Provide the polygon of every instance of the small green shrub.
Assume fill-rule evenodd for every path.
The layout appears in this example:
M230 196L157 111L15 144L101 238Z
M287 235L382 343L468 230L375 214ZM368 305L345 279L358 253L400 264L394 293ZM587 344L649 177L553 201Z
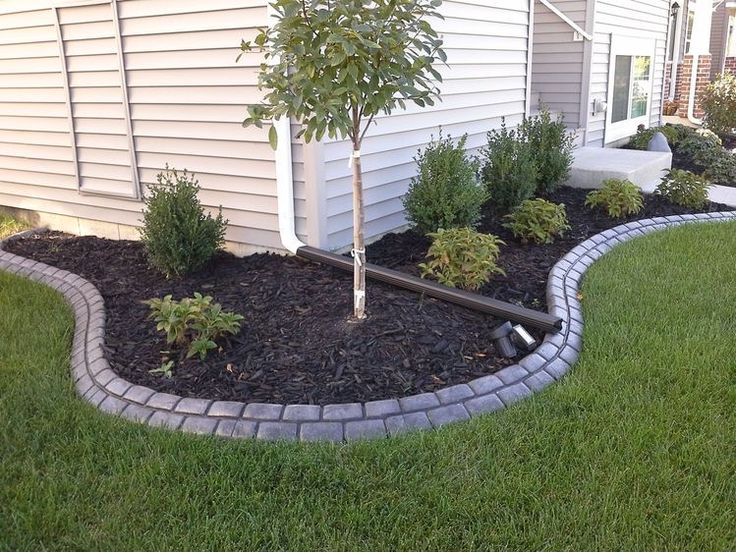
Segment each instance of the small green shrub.
M589 193L586 197L585 204L592 208L600 207L605 210L609 217L614 218L620 218L632 214L638 213L643 208L643 201L640 189L634 184L628 180L612 179L605 180L601 189L595 190Z
M166 171L157 175L157 185L153 185L144 199L143 226L140 233L147 252L150 264L162 272L168 277L179 277L202 267L224 243L224 238L227 221L223 218L220 210L215 218L205 213L197 197L200 188L196 179L185 170L181 173L167 167Z
M690 208L697 209L704 207L708 202L708 191L710 184L705 178L684 170L672 169L665 176L656 189L656 193L666 198L671 202L675 204Z
M700 130L690 134L679 143L676 150L677 155L680 161L697 172L702 173L720 157L724 151L721 140L714 133Z
M712 184L732 187L736 187L736 155L724 150L708 167L705 171L703 176L709 180Z
M428 261L419 265L423 277L429 276L450 287L457 287L470 290L477 289L487 282L494 273L504 273L496 264L500 250L499 246L505 243L496 236L480 233L470 228L455 228L428 234L434 240L428 251L427 257Z
M632 136L628 144L628 148L640 150L647 150L650 141L657 132L661 132L666 138L670 148L674 150L681 138L682 132L678 127L688 128L683 125L663 125L665 126L646 128L640 127L637 131L636 135Z
M145 302L151 309L150 317L157 323L156 329L165 333L167 343L183 347L187 346L187 358L197 355L203 360L209 351L217 347L217 340L227 335L236 335L240 330L240 322L245 318L239 314L223 311L220 303L214 303L212 296L203 296L199 293L195 293L193 298L185 298L179 301L173 300L172 295L167 295L163 299L155 298Z
M502 211L509 211L525 200L533 196L536 190L539 173L534 152L530 144L524 141L517 130L509 130L503 122L501 129L490 131L487 136L488 142L486 147L482 151L484 162L482 170L482 179L488 190L491 202Z
M481 215L481 208L488 196L487 192L477 181L478 162L474 159L469 159L465 150L467 135L462 137L455 146L450 136L444 138L441 133L437 141L432 140L415 158L418 164L419 174L412 180L408 192L403 201L409 220L423 233L435 232L440 228L452 228L476 225Z
M521 140L527 142L533 152L538 172L536 193L541 194L554 192L568 177L573 160L574 137L567 129L561 117L553 120L548 108L543 108L538 116L526 118L519 128L519 136Z
M704 122L707 128L721 136L725 136L731 133L736 126L736 76L729 73L719 74L716 80L708 84L700 99L700 103L705 113Z
M504 225L511 230L515 237L519 238L524 242L530 241L541 244L548 244L553 242L555 237L563 235L569 227L564 204L556 204L543 199L530 199L524 201L514 212L505 216L510 221Z

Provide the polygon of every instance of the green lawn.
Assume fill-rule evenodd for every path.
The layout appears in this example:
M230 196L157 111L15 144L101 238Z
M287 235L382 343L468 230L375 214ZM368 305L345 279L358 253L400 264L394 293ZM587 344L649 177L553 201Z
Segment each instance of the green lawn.
M507 411L434 432L348 446L309 446L222 441L152 430L104 416L75 398L69 377L68 356L73 319L59 297L47 289L0 272L0 550L408 550L733 551L736 544L736 223L682 228L640 239L615 251L594 266L584 284L585 349L578 365L561 383Z
M0 240L1 240L11 235L21 231L27 228L26 225L6 215L0 214Z

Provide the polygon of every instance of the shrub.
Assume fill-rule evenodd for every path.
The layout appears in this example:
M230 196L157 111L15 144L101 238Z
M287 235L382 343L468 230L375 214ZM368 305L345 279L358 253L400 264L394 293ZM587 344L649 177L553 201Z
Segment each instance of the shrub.
M680 162L700 173L704 171L720 157L723 152L721 140L714 133L692 132L677 145L677 152Z
M526 118L519 128L520 139L528 143L534 155L538 172L536 192L540 194L554 192L568 176L573 160L574 137L567 129L561 117L553 120L548 109L544 108L538 116Z
M716 80L708 84L700 99L700 103L705 113L704 122L707 128L719 135L724 136L730 134L736 125L736 76L729 73L719 74Z
M223 311L220 303L214 303L212 296L203 296L199 293L195 293L193 298L185 298L180 301L173 300L172 295L168 295L161 299L156 298L145 302L151 309L150 317L157 323L156 329L165 333L167 343L183 347L187 346L187 358L197 355L203 360L209 351L217 347L217 340L227 335L236 335L240 330L240 321L245 318L239 314Z
M656 193L666 198L672 203L686 207L696 209L704 207L708 202L708 189L711 185L704 177L696 175L691 172L677 169L672 169L665 176L656 189Z
M732 187L736 187L736 155L724 150L708 167L703 174L712 184Z
M181 173L167 167L166 171L157 175L157 185L152 186L144 199L145 205L141 237L147 252L150 264L162 272L168 277L179 277L202 267L224 243L224 238L227 221L222 218L221 209L215 218L205 213L197 197L200 188L196 179L185 170Z
M591 192L586 196L585 204L592 208L600 207L604 209L610 218L620 218L632 214L638 213L643 208L643 202L640 190L637 186L628 180L613 179L609 179L603 182L602 188Z
M415 159L418 163L419 173L411 182L408 192L403 201L409 220L423 233L435 232L440 228L451 228L476 225L481 215L481 208L488 195L486 191L477 181L478 162L467 157L465 146L467 136L463 136L455 146L450 136L444 139L441 133L437 141L432 140L424 150L419 152Z
M556 236L561 236L569 227L564 204L556 204L543 199L532 199L524 201L513 213L505 216L510 222L504 225L511 230L515 236L525 242L531 241L542 244L548 244L553 242Z
M509 130L504 123L500 129L489 132L487 145L482 151L485 161L482 170L482 178L490 195L490 201L503 211L509 211L525 200L533 196L537 186L538 171L534 152L529 144L523 140L517 130Z
M631 137L627 147L639 150L647 150L650 141L657 132L661 132L666 138L671 149L674 149L680 140L682 132L677 127L681 126L685 129L684 125L663 125L665 126L646 128L640 127L635 135Z
M470 228L445 229L428 235L434 240L428 251L427 257L428 261L419 265L423 277L432 276L441 283L450 287L456 287L472 290L477 289L487 282L494 273L504 273L496 264L497 259L500 251L499 246L505 243L496 236L480 233Z

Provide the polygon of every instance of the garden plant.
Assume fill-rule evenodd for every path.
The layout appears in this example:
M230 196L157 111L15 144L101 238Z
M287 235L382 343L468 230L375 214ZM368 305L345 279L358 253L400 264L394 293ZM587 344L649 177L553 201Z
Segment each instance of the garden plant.
M456 144L449 135L444 138L440 130L439 138L430 142L415 158L418 168L418 175L413 178L403 202L409 220L423 233L435 232L440 229L476 226L481 215L481 208L488 196L484 187L480 186L477 179L478 161L470 158L465 150L467 135L463 136Z

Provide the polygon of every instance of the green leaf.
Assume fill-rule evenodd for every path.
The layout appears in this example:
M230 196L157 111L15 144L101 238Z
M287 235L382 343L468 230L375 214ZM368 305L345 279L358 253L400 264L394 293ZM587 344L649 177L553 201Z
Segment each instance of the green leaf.
M269 137L269 143L272 149L276 151L278 144L278 136L277 131L274 125L272 125L269 130L268 139Z

